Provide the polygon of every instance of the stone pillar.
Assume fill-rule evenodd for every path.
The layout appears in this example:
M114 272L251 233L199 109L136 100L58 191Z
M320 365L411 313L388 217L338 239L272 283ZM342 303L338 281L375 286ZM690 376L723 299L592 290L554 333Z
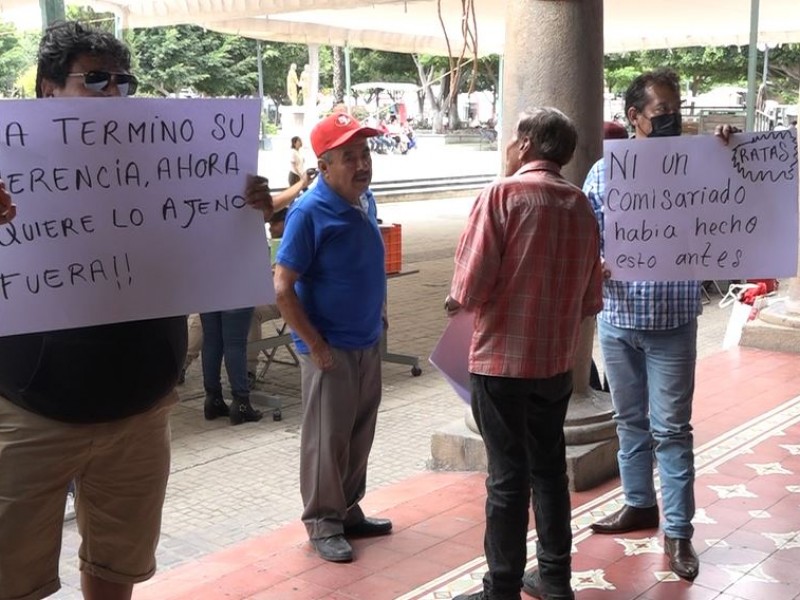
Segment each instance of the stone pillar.
M602 154L603 84L603 0L506 0L506 45L503 60L501 130L501 150L511 137L519 113L528 108L539 106L553 106L565 112L575 123L579 133L578 145L574 158L564 170L564 175L575 184L581 186L590 167ZM570 403L566 427L568 469L571 489L580 491L594 486L614 475L617 469L616 456L617 440L608 397L594 393L588 386L595 322L593 318L583 322L576 360L576 388ZM432 441L432 467L442 469L486 469L485 451L469 408L463 422L454 424L434 434Z
M506 12L506 44L504 57L501 146L510 139L518 113L529 107L542 106L553 106L565 112L577 126L579 133L578 145L574 158L564 171L565 176L576 185L582 185L589 168L602 154L603 89L603 0L508 0Z
M563 111L574 121L579 133L578 146L571 162L564 169L565 178L581 187L590 167L602 154L603 90L603 0L508 0L506 16L506 39L514 42L505 46L504 61L501 148L511 138L517 115L528 107L553 106ZM575 387L565 427L572 485L576 489L587 489L616 473L616 436L609 395L595 392L588 386L596 319L590 318L582 324L575 366Z
M309 62L309 69L310 73L308 89L303 90L305 117L305 124L309 131L318 122L318 116L317 101L319 89L319 44L308 44Z

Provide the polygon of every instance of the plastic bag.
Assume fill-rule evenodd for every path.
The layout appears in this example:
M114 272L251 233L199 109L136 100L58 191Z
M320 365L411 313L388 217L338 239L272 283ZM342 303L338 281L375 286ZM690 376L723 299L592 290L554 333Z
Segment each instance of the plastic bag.
M775 294L776 285L772 290L768 290L766 284L760 281L756 283L731 284L725 296L720 301L718 305L722 308L733 305L722 345L724 351L738 345L744 328L747 322L756 318L761 308L767 304L767 296Z

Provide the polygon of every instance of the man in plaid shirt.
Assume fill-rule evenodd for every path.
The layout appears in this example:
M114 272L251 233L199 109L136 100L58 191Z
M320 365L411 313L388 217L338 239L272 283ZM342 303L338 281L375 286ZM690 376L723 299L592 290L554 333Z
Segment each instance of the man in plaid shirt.
M599 230L590 206L581 190L564 179L559 171L572 157L578 136L574 126L564 114L554 108L540 108L522 114L506 151L506 177L485 189L475 202L456 252L455 271L446 307L450 315L461 309L474 313L474 330L469 357L472 391L472 411L485 443L488 460L485 549L489 571L484 575L482 592L457 596L456 600L519 599L527 554L528 507L533 488L539 570L534 588L554 599L572 599L570 508L563 427L573 384L572 372L580 322L601 310L602 273L599 252Z
M603 309L598 318L598 332L614 407L620 448L618 460L625 501L623 508L593 524L595 533L616 534L659 527L659 514L653 477L654 457L659 469L663 511L664 548L671 569L682 578L693 580L699 572L699 561L691 542L694 530L691 521L695 513L693 436L690 422L695 378L697 318L701 311L701 281L618 281L607 271L603 288ZM626 115L634 130L636 139L681 135L680 84L677 73L667 68L638 75L625 94ZM605 189L605 167L602 159L591 168L583 187L593 207L602 232ZM727 125L718 128L716 134L726 142L734 129Z

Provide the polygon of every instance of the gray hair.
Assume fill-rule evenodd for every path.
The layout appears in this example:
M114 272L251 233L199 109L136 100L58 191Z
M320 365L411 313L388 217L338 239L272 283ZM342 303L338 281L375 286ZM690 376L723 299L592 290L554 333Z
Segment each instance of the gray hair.
M333 161L333 154L332 150L328 150L324 152L317 158L324 161L330 165Z
M533 157L554 162L561 166L565 165L572 159L577 143L577 129L571 120L561 111L552 107L541 107L524 111L520 116L517 126L517 139L528 137L531 142Z

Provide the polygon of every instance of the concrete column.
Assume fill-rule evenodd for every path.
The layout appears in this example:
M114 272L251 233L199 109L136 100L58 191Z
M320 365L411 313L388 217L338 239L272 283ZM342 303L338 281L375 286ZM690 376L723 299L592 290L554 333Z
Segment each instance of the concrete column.
M65 18L65 9L63 0L39 0L42 24L42 29L44 30L51 24L57 21L63 21Z
M319 89L319 44L308 44L310 80L309 81L309 89L303 91L304 97L304 106L306 114L305 123L309 131L316 124L318 117L317 101Z
M564 172L566 177L578 186L582 185L589 168L602 155L603 84L603 0L508 0L506 18L506 42L504 58L501 148L509 140L518 114L528 107L553 106L563 111L575 122L580 135L575 156Z
M504 60L501 147L511 138L517 115L528 107L553 106L561 110L573 120L579 132L578 145L573 159L564 169L565 178L581 187L590 167L602 154L603 93L604 89L603 62L603 0L508 0L506 18L506 41ZM593 317L583 323L576 358L575 371L575 388L568 413L565 434L572 453L570 471L573 486L583 490L615 473L616 438L609 396L596 393L588 386L595 325Z
M501 149L507 144L520 111L537 106L553 106L563 111L575 122L580 135L575 156L563 173L574 184L581 186L590 167L602 154L603 86L603 0L506 0L506 42L503 63L500 133ZM567 458L571 489L580 491L598 484L616 473L616 437L608 399L592 393L588 385L595 319L589 319L582 326L576 373L576 390L571 400L565 433L568 445ZM464 421L434 434L432 441L433 467L441 469L486 469L485 450L469 410Z

